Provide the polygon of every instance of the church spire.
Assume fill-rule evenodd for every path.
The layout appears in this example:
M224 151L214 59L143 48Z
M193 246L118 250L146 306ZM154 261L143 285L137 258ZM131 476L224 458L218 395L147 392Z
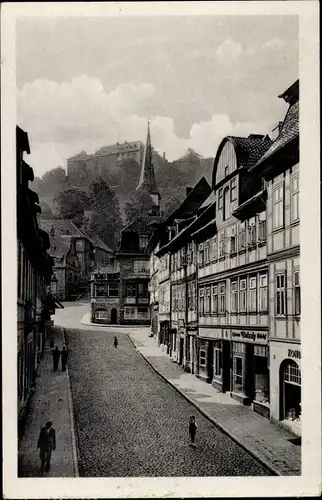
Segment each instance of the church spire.
M137 185L137 190L144 191L150 195L154 202L154 204L159 206L160 196L156 186L155 176L154 169L152 161L152 152L149 121L146 141L144 151L141 168L141 172L138 187Z

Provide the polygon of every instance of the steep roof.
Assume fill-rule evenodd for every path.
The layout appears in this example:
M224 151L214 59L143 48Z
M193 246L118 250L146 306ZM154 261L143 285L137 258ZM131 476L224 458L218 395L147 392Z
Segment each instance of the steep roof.
M50 231L53 226L55 231L55 236L70 236L81 237L90 240L90 238L85 232L80 230L71 220L65 220L56 219L52 220L39 220L41 228L47 231L50 236Z
M129 232L146 233L153 232L155 225L159 224L161 219L160 220L160 216L145 215L141 216L140 216L130 223L124 228L122 229L121 233L125 232Z
M144 151L141 168L141 172L138 187L137 185L137 190L143 190L148 193L152 195L159 195L156 184L154 169L152 161L152 153L150 132L149 123L148 128L146 141Z
M58 237L51 237L50 240L50 248L48 252L51 257L57 258L61 258L68 253L68 252L70 248L70 239L66 238Z
M91 240L93 244L93 246L98 248L102 249L107 252L113 253L113 250L106 245L100 238L95 235L91 237Z
M272 142L270 138L266 136L252 134L247 137L240 137L228 136L227 138L234 144L236 153L239 166L242 166L250 169L269 148Z

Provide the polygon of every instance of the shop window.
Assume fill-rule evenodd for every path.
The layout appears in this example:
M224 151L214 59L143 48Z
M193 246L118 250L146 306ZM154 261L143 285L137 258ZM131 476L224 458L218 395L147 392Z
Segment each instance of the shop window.
M206 288L205 303L205 308L204 310L205 314L209 314L211 309L211 288L209 287Z
M284 362L281 367L282 385L281 389L282 391L281 397L282 401L282 413L281 418L293 421L300 421L301 415L301 373L299 368L296 362L292 360Z
M221 377L222 375L222 345L221 341L215 341L214 344L214 376L217 377Z
M213 236L211 240L211 259L212 261L216 261L217 259L217 236Z
M296 270L293 275L293 279L294 307L294 313L297 317L301 315L301 301L300 280L300 274L298 270Z
M256 312L257 310L257 281L256 277L251 277L249 280L249 311L252 312Z
M239 251L244 251L246 247L246 235L245 226L245 222L241 222L243 223L240 223L239 234L238 243L238 247Z
M261 403L269 403L269 379L268 356L269 358L268 349L266 346L260 346L254 345L254 370L255 374L254 389L255 389L254 400Z
M218 314L218 286L213 286L212 289L212 314Z
M273 190L273 229L278 229L283 227L284 223L284 186L280 185Z
M285 312L286 306L285 285L285 273L280 273L282 274L278 274L275 276L276 282L276 315L283 316L285 315L286 311Z
M292 182L291 186L292 186L291 190L292 194L291 207L292 218L292 222L299 220L299 176L297 175L298 176L292 178Z
M261 312L267 312L267 296L268 292L267 285L267 275L265 274L259 276L259 308Z
M237 281L231 281L231 312L237 312Z
M199 291L199 315L202 316L204 315L204 305L205 299L204 294L204 290L202 287Z
M199 362L200 366L206 366L206 351L204 350L200 350L199 357Z
M239 393L243 392L243 357L234 355L233 362L233 388L234 392L238 392Z
M232 179L230 185L230 198L231 202L235 201L236 199L236 179Z
M241 279L239 283L239 312L246 312L247 301L246 290L246 279Z
M204 262L205 264L209 263L210 259L210 244L209 240L207 240L204 245Z
M226 292L225 288L225 284L220 284L219 289L220 287L219 304L219 312L220 314L224 314L226 311L226 298L225 294Z

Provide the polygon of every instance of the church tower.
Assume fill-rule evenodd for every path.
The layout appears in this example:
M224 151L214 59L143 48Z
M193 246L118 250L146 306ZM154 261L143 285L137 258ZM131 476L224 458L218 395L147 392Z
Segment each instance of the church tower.
M152 152L149 121L146 141L144 151L141 168L141 172L140 176L139 183L136 189L140 192L145 192L150 195L154 205L153 211L155 215L160 215L160 200L161 198L156 186L155 176L154 169L152 161Z

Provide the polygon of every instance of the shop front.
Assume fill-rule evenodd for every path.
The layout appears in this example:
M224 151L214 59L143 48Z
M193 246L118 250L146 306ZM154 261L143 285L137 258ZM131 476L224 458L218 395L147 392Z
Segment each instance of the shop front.
M232 397L246 405L252 405L254 410L269 419L269 362L268 331L240 330L225 330L225 341L229 336L231 340L231 363L230 361L231 369L230 392Z
M301 437L301 347L299 343L295 343L277 342L271 341L270 356L270 369L271 373L270 382L270 389L272 397L271 404L271 420L280 423L295 434Z
M199 376L214 386L218 390L223 391L224 387L224 382L227 378L227 369L228 371L228 382L229 380L229 362L223 364L225 354L226 356L226 351L224 343L222 339L222 329L217 327L199 327Z

